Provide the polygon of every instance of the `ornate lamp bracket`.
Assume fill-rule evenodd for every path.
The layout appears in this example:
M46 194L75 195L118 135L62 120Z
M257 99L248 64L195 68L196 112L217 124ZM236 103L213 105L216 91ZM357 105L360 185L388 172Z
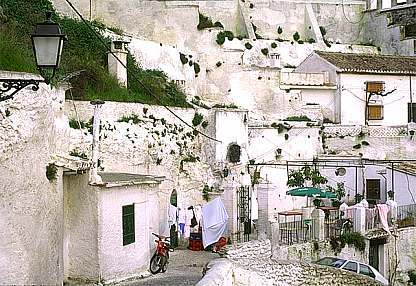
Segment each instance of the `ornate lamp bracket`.
M0 79L0 102L5 100L12 99L15 94L21 90L26 87L31 86L33 87L31 87L33 91L37 91L39 88L39 83L44 82L44 80L28 79Z

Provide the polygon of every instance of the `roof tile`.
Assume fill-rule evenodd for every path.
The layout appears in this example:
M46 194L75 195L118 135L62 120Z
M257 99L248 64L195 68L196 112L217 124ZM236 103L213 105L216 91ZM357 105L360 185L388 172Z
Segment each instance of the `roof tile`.
M406 56L382 55L370 54L344 53L332 52L314 51L317 55L326 60L344 72L373 73L396 74L416 74L416 57Z

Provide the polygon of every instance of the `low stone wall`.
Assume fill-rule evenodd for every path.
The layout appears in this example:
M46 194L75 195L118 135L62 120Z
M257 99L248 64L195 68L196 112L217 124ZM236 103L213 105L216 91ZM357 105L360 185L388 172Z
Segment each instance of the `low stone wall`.
M224 254L228 259L221 259L215 260L207 265L208 270L202 280L197 284L198 286L217 285L235 285L239 286L260 285L296 286L301 285L365 285L370 286L379 284L373 280L365 276L338 269L307 263L297 263L277 260L269 258L271 254L270 247L270 241L267 240L263 241L256 241L240 244L236 248L230 247L224 250Z
M362 252L354 248L347 245L342 249L340 253L335 254L331 247L329 241L323 241L321 242L314 242L316 243L309 242L290 245L273 245L272 252L272 258L279 260L284 260L300 262L307 262L307 263L316 261L324 257L332 256L333 257L337 257L345 259L350 259L364 263L368 263L368 242L366 245L366 249Z

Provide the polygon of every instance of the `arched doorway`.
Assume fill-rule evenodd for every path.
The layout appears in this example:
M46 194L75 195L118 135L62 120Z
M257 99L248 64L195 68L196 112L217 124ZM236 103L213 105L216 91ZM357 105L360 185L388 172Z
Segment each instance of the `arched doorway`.
M170 196L170 204L176 207L177 207L177 193L176 189L173 189L173 190Z

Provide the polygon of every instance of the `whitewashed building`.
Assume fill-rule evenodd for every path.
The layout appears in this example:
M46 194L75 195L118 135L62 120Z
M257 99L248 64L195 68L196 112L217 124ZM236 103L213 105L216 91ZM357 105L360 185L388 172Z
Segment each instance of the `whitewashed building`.
M67 172L64 176L64 236L63 247L64 281L71 279L75 280L107 283L134 277L147 270L154 246L154 238L151 233L159 233L159 208L158 190L163 177L159 177L124 173L99 173L104 183L96 185L90 185L88 181L88 175L73 174L73 172Z
M332 110L331 121L345 125L382 125L386 126L405 125L411 121L415 121L416 117L415 89L416 83L416 57L342 53L335 53L316 51L310 55L295 69L295 73L322 73L327 74L328 80L325 84L321 84L320 91L314 102ZM310 101L314 95L298 84L298 89L305 93ZM337 86L332 92L328 92L328 86Z

